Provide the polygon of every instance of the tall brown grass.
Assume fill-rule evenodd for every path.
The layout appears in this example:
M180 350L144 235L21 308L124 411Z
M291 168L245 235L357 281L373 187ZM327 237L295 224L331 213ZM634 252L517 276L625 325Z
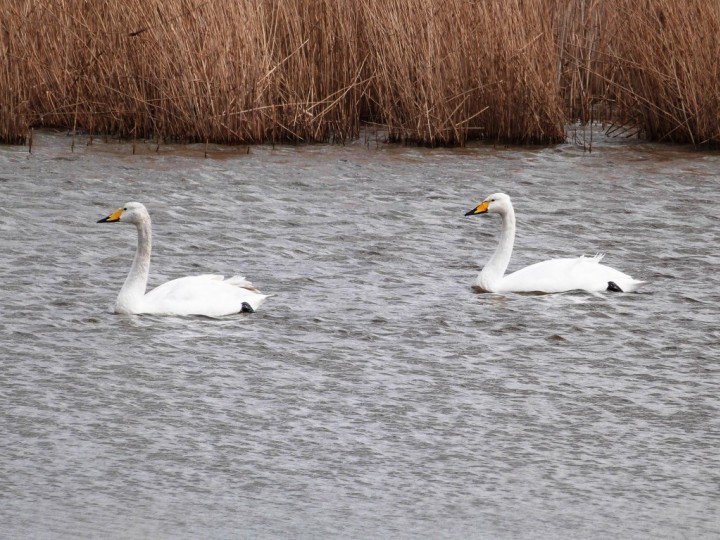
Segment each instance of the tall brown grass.
M3 20L5 57L0 57L10 87L16 88L20 125L43 125L85 129L92 132L115 133L124 137L169 138L190 141L241 142L343 140L359 133L359 98L362 86L355 21L347 15L351 2L303 0L253 1L129 0L124 2L69 0L59 3L0 1ZM13 114L1 114L0 123L7 124Z
M563 99L567 117L585 122L599 120L611 122L649 140L688 143L699 145L720 143L720 71L717 60L720 56L720 3L697 0L678 2L671 0L582 0L569 3L557 13Z
M626 122L637 126L647 139L674 142L691 143L695 145L720 142L720 69L717 62L720 57L720 2L693 0L678 2L671 0L615 0L616 10L606 15L609 35L618 37L610 41L604 53L603 66L599 71L608 87L608 94L615 102L620 117Z
M704 1L496 0L177 0L50 0L0 0L0 141L19 143L33 126L52 126L132 138L231 143L298 141L344 141L358 136L363 123L380 125L390 140L426 144L462 144L471 139L526 143L552 143L564 140L566 122L604 119L637 126L648 138L697 143L718 142L718 96L720 82L715 62L720 50L720 6Z
M392 140L418 141L428 144L464 143L468 138L488 138L506 141L551 143L564 139L564 117L562 113L555 60L556 54L548 2L493 1L489 2L470 2L466 0L426 1L388 0L381 4L375 0L359 0L363 23L363 35L371 84L367 92L380 123L386 125Z

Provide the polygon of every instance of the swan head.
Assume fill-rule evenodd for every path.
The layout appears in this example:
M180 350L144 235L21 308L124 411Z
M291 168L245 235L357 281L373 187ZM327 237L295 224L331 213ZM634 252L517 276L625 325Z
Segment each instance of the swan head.
M505 215L512 210L512 204L509 196L503 193L496 193L489 196L473 209L464 214L468 216L490 213Z
M119 222L137 224L149 219L149 215L145 206L138 202L128 202L122 207L117 209L108 216L99 220L98 223L104 223Z

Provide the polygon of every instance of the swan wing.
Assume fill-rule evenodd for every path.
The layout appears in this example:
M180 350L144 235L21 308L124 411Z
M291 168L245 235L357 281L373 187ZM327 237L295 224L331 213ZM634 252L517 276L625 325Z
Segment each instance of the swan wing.
M600 292L608 290L609 282L614 282L623 292L629 292L634 290L643 283L620 271L600 263L602 255L592 257L584 257L553 259L534 264L517 271L502 278L497 292L536 292L553 293L577 290L582 290L590 292Z
M186 315L203 315L211 317L217 317L247 311L246 304L255 310L264 302L267 296L260 293L248 280L240 276L234 276L226 279L221 275L208 274L180 278L167 282L148 292L143 299L143 313Z

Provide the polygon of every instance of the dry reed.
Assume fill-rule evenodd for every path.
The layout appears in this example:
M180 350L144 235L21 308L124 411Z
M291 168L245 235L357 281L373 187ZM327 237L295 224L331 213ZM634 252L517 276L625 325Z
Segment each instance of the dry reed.
M359 4L364 22L364 42L374 46L367 47L371 82L368 93L381 124L386 125L392 140L417 141L427 144L463 143L469 138L487 138L505 141L551 143L564 139L564 122L554 64L555 46L549 18L539 6L548 6L548 2L528 3L514 1L470 2L464 0L426 1L386 0L381 11L376 0L360 0Z
M681 2L670 0L636 1L616 0L617 11L607 15L609 33L617 38L609 42L600 72L616 105L619 119L638 127L646 138L653 140L699 144L717 144L720 140L720 71L717 66L720 55L720 3L701 0L689 0Z
M637 126L648 138L699 143L718 142L718 71L714 65L720 48L720 6L698 0L679 3L672 1L524 0L383 0L128 0L124 2L72 0L0 0L0 141L19 143L33 126L51 126L135 138L228 143L342 141L357 137L364 122L385 128L390 140L426 144L462 144L471 139L527 143L551 143L564 140L567 121L607 119Z
M361 85L352 21L340 18L345 2L287 0L275 2L174 1L150 0L123 3L70 0L63 2L3 2L6 60L3 67L16 66L16 72L7 76L23 90L20 98L25 125L61 126L129 137L173 139L189 141L239 142L343 140L359 133L358 105Z
M562 89L567 118L588 122L595 120L608 121L625 129L609 128L618 133L627 132L655 141L718 145L720 141L720 72L717 68L717 59L720 55L720 3L701 0L678 2L671 0L615 0L608 2L596 0L570 2L557 13L558 20Z

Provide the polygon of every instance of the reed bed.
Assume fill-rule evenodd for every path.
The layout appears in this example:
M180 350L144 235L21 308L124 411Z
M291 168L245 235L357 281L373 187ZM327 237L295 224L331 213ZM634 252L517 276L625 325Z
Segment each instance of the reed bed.
M556 55L550 17L549 2L530 3L517 1L469 2L465 0L426 1L387 0L379 10L376 0L360 0L359 5L363 22L364 42L369 43L367 61L372 78L367 93L381 123L386 126L391 140L420 142L426 144L463 144L469 137L528 143L552 143L564 139L564 121L554 59Z
M23 111L26 124L81 128L94 133L114 133L123 137L225 142L250 142L342 139L358 133L356 81L357 71L342 61L326 67L337 55L343 60L353 55L354 40L347 41L352 27L324 16L332 10L340 11L342 2L297 1L261 2L206 2L147 0L120 3L71 0L60 3L25 2L24 9L11 2L3 8L9 14L4 20L14 23L11 40L16 45L9 57L20 65Z
M121 3L105 0L0 0L0 141L21 143L32 127L50 126L129 138L224 143L303 142L341 142L357 137L364 123L381 127L391 141L432 145L462 144L475 138L508 143L552 143L564 140L567 122L603 120L634 126L647 138L699 144L718 142L719 73L714 64L720 50L720 6L714 2L559 0L256 0L127 0Z
M693 0L681 2L670 0L637 1L616 0L617 11L607 14L608 32L623 39L612 39L604 51L603 66L598 70L608 87L608 94L614 101L620 118L626 123L637 126L646 139L702 145L720 143L720 70L717 65L720 54L720 2Z

